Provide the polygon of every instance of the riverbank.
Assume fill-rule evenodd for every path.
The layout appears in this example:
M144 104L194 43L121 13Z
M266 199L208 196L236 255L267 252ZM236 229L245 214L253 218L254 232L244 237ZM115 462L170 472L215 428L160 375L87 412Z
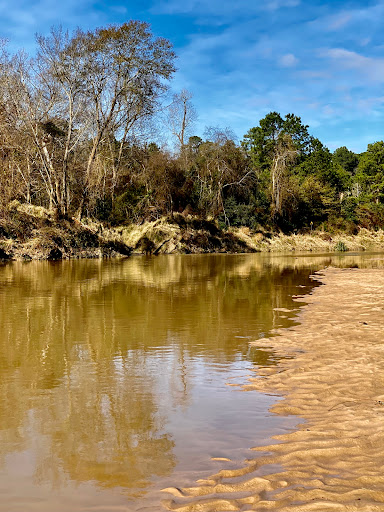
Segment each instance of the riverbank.
M0 260L56 260L78 258L97 258L129 256L133 250L122 241L119 233L109 230L102 230L99 226L95 228L74 219L55 219L54 213L41 207L23 204L14 201L11 206L6 218L0 218Z
M223 470L205 481L200 481L196 487L183 489L166 489L175 496L164 503L167 509L180 512L257 511L278 510L282 512L315 512L338 511L378 512L384 510L384 433L382 428L384 417L384 368L382 330L384 322L384 273L378 269L329 269L316 277L326 286L317 287L311 296L306 296L307 304L300 313L300 325L276 332L279 336L254 342L259 347L265 346L282 355L292 357L281 360L277 367L260 369L245 389L283 396L272 408L273 413L285 416L295 414L300 422L297 431L276 437L271 445L254 448L260 455L248 463L246 467L236 470Z
M150 222L112 227L87 219L80 222L74 219L56 219L53 212L43 208L14 201L10 206L7 217L0 219L0 259L26 260L31 259L43 259L97 258L121 256L128 256L132 254L192 254L215 253L291 252L379 251L384 250L384 230L372 232L362 228L356 235L316 231L305 234L283 235L260 230L255 232L246 227L221 229L215 221L177 214L172 217L158 219Z
M254 232L246 227L222 230L212 221L205 221L189 216L176 215L172 218L164 218L138 225L123 226L119 229L126 244L132 247L134 252L139 252L149 246L151 250L157 254L227 252L231 253L248 252L312 252L377 251L384 250L384 231L370 231L362 228L355 236L344 233L328 233L320 231L316 231L305 234L297 234L287 235L261 231Z

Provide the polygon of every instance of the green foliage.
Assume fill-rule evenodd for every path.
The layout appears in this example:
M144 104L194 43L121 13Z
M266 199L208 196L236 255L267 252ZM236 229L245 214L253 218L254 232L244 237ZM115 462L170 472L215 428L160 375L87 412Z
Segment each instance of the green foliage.
M358 219L357 212L358 203L358 199L352 196L348 196L344 198L343 199L341 203L341 213L342 217L348 221L355 223L357 223Z
M384 204L378 203L360 203L356 209L357 220L359 225L364 228L376 230L377 229L384 229Z
M332 156L332 159L335 165L340 166L350 175L355 175L356 171L359 161L358 155L353 152L349 150L344 146L335 150Z
M284 134L289 135L299 153L305 153L308 151L311 139L308 132L308 126L302 124L301 118L292 114L287 114L284 119L276 112L270 112L259 122L259 126L250 129L244 137L242 145L257 170L262 171L268 169L271 165L275 148L280 137Z
M95 208L92 215L97 219L108 223L112 225L117 225L126 223L130 221L134 221L138 219L142 213L143 204L143 200L145 197L145 190L141 187L136 188L130 187L121 194L112 200L113 199L109 196L97 199Z
M252 204L237 203L234 197L230 197L224 201L224 211L218 216L219 224L222 228L229 226L228 225L236 227L245 226L255 229L260 225L260 221L265 219L260 219L260 211Z
M110 219L111 214L112 210L112 199L109 195L108 197L101 197L96 199L96 202L95 207L93 212L92 212L95 218L100 221L108 222Z
M310 146L310 150L307 155L303 158L301 163L295 170L299 175L304 176L313 175L325 185L329 185L334 189L335 193L340 193L346 190L351 186L352 178L350 174L338 163L333 158L329 150L316 138L312 138Z
M344 242L339 240L335 245L334 247L334 251L337 252L347 252L349 250L345 243Z
M309 175L304 178L297 175L290 177L287 187L289 192L284 209L285 230L289 231L309 228L311 225L315 227L322 223L331 213L335 207L335 198L334 190L329 185L322 183L315 175Z
M359 231L359 226L353 222L347 220L340 215L335 212L329 215L327 219L322 223L321 223L320 227L322 230L332 234L338 234L342 232L348 234L352 235L356 235Z
M190 157L197 154L200 146L203 142L203 140L198 136L190 136L188 140L187 148Z
M361 193L371 195L374 202L383 202L384 198L384 141L380 141L368 145L366 152L361 155L356 174L356 182L361 186Z

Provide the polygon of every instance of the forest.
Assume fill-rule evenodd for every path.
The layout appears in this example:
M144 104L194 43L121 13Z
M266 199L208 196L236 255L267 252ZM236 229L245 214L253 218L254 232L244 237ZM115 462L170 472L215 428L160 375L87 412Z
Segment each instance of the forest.
M220 227L246 226L253 230L263 229L288 233L303 232L314 229L355 233L360 227L375 230L384 226L384 141L372 142L364 153L358 155L343 146L332 152L313 136L298 115L271 112L259 121L250 119L248 131L239 142L229 128L207 127L202 138L193 134L194 121L197 116L190 92L183 90L170 97L167 91L176 68L176 55L169 40L153 36L148 23L131 21L124 24L85 32L79 29L71 35L61 29L52 29L49 36L37 36L37 53L32 57L23 52L9 55L5 41L0 46L0 216L6 218L13 201L41 206L55 212L58 219L91 218L111 226L136 223L181 213L215 220ZM168 138L167 146L158 142L165 133Z

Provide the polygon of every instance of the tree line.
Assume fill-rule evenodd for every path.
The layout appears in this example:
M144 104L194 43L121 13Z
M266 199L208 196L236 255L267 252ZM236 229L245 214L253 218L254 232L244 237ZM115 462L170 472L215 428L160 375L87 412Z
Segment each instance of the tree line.
M153 36L147 23L131 21L126 23L86 32L79 29L71 35L60 29L52 29L50 36L37 36L37 53L33 58L22 52L10 56L2 43L0 59L0 214L5 215L9 204L15 199L54 210L62 218L88 216L113 225L148 220L183 212L216 219L222 226L247 226L253 229L278 229L286 232L317 228L354 231L361 227L376 229L384 226L384 141L369 144L366 152L357 154L342 146L332 152L310 133L297 115L270 112L238 142L229 128L208 127L202 137L190 134L196 115L189 91L182 91L164 105L166 92L175 69L175 54L169 41ZM151 141L156 140L153 119L162 118L160 131L168 130L175 140L176 149L171 151Z

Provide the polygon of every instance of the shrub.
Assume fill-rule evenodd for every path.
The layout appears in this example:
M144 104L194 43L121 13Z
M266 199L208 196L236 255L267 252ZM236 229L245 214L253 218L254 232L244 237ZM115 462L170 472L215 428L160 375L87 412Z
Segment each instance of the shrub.
M224 205L225 213L220 214L218 221L221 228L227 227L227 223L233 227L237 227L246 226L255 229L258 225L257 211L254 204L242 204L236 202L235 198L231 197L226 199Z
M356 211L358 218L359 223L361 227L368 229L382 229L384 226L384 205L380 203L364 203L359 205Z
M345 243L344 242L339 240L335 245L334 247L334 251L337 252L347 252L349 250Z

